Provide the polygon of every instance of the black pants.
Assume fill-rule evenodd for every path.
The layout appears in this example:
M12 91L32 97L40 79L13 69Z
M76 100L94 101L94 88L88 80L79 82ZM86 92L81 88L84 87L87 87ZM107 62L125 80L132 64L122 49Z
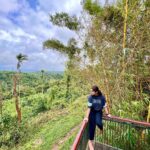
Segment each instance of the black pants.
M90 140L94 140L94 138L96 126L97 125L99 129L103 130L102 117L102 113L100 112L95 112L91 111L89 117L89 138Z

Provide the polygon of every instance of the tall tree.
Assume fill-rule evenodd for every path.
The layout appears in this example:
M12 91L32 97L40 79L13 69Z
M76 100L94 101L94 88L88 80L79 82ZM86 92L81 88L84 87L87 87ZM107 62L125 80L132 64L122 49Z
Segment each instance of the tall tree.
M20 94L20 80L21 66L23 62L24 61L28 59L27 56L28 55L24 55L20 53L20 55L19 53L16 57L18 62L17 63L17 73L18 74L14 75L13 82L14 86L13 84L13 92L15 100L16 112L17 112L18 122L20 125L22 116L21 109L21 104L19 104ZM18 87L18 92L17 89L17 85Z
M65 45L60 41L56 39L50 39L44 42L43 45L45 49L52 49L57 51L63 54L67 55L67 56L69 59L67 65L67 73L66 86L67 84L66 97L68 100L69 96L69 90L71 78L71 74L69 72L73 66L73 61L75 57L76 54L80 53L80 50L77 45L77 41L73 38L72 38L68 40L68 44L66 45ZM76 16L70 16L66 13L62 12L63 13L57 13L54 15L50 15L50 20L53 24L58 26L61 27L65 27L71 30L76 31L76 32L80 30L80 22L77 18Z
M69 89L70 85L71 75L69 72L69 70L71 70L73 63L73 62L75 55L76 54L80 52L80 50L77 46L77 43L75 39L73 38L71 38L68 42L68 43L69 44L65 45L58 40L54 39L51 39L44 42L43 45L45 49L53 49L63 54L67 55L69 59L67 65L67 71L68 69L66 83L67 88L66 93L66 98L69 99Z
M15 100L15 104L17 115L18 120L18 124L22 123L21 122L22 115L21 112L21 106L19 106L19 98L17 90L17 86L18 82L17 83L18 79L17 75L14 75L13 80L13 93Z
M143 99L142 96L142 91L138 88L142 86L139 83L139 79L148 77L148 61L144 58L147 58L149 54L148 50L149 48L148 42L150 38L147 33L150 33L150 28L147 27L150 25L150 12L148 9L147 1L134 0L134 1L123 0L113 6L103 7L102 8L99 4L95 7L92 6L97 4L92 2L91 0L87 0L84 4L84 8L89 15L89 19L90 25L87 29L87 34L85 39L88 46L87 50L87 56L89 59L96 60L96 67L92 66L93 69L92 74L97 74L92 76L96 82L96 78L100 78L100 84L106 93L108 93L111 101L113 100L113 105L118 102L123 103L125 98L127 103L131 103L131 101Z

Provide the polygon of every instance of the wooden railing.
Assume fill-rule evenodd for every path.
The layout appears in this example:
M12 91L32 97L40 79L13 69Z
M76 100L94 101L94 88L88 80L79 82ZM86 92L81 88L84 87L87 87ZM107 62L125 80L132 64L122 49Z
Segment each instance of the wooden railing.
M120 149L129 150L148 150L150 147L150 123L139 121L129 119L125 119L118 117L114 116L108 117L104 116L103 118L104 126L104 130L102 135L99 134L98 129L96 130L95 137L95 143L100 143L105 145L109 145ZM84 121L83 121L79 132L72 146L71 150L85 150L87 146L88 140L88 122Z
M82 149L86 149L88 140L88 122L87 122L83 120L81 127L78 134L77 135L75 140L72 146L71 150L79 150L79 148Z

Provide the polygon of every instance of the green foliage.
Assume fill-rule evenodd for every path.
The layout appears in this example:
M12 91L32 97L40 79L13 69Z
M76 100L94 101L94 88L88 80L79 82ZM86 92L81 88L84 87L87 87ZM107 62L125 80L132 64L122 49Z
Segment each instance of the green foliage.
M59 40L53 39L48 40L43 43L43 47L46 49L53 49L60 52L60 53L67 54L70 60L71 59L73 58L75 54L80 52L80 50L77 46L77 43L75 39L74 38L70 38L72 39L69 39L68 44L67 46L63 45Z
M45 72L44 75L44 85L42 80L42 83L41 80L41 73L39 72L35 73L20 73L21 78L20 85L20 96L23 97L38 93L42 92L41 91L41 89L42 87L45 93L50 87L49 81L55 79L57 80L62 79L63 75L63 73L61 72ZM12 79L15 74L15 72L5 71L0 71L0 81L2 81L2 85L3 95L4 100L13 98L12 97L12 92L13 86Z
M34 106L33 115L37 115L38 113L43 112L47 110L47 107L45 105L44 100L40 100L42 101L38 101L36 104L36 106Z
M79 55L80 51L80 50L77 46L77 42L74 38L70 38L72 39L69 39L68 44L67 51L69 58L73 58L76 53L78 53Z
M86 109L85 101L82 101L86 98L84 97L76 99L76 102L68 103L66 105L65 101L58 100L54 100L54 101L51 105L51 111L41 112L43 113L38 113L38 115L31 116L27 114L27 119L23 118L23 123L22 121L21 127L18 128L17 125L13 124L12 120L8 118L13 118L9 115L10 116L5 115L6 119L5 124L7 124L9 128L5 127L9 136L6 141L2 143L2 148L6 149L11 147L11 149L16 149L15 147L20 150L29 149L51 149L52 145L58 140L62 138L73 128L81 121L84 115L84 111L82 111ZM40 97L42 97L42 93L41 95L37 96L33 99L29 105L34 110L38 102L40 102ZM42 144L36 144L37 139L41 139L42 140ZM21 107L28 113L27 109L27 105L23 106L25 107ZM7 132L3 130L2 130L5 134ZM17 124L16 118L13 119L15 120ZM45 99L45 96L42 98ZM11 130L8 129L11 128ZM63 123L63 128L62 126Z
M79 30L79 22L76 16L69 16L67 13L63 12L61 13L57 13L54 15L50 15L50 21L55 25L62 27L66 27L71 30L76 30L74 31Z
M52 39L45 41L43 44L44 48L48 49L49 48L53 49L58 50L61 52L63 52L67 49L66 48L59 40L53 39Z
M17 123L17 118L15 117L13 117L9 114L5 113L5 115L4 113L1 119L1 122L0 122L2 126L1 125L0 132L1 136L0 137L0 147L4 145L8 147L12 147L14 146L23 140L23 136L24 136L27 130L24 126L23 122L19 127Z
M106 7L105 10L104 8L102 14L98 16L100 16L104 19L103 20L107 26L108 25L110 27L114 27L116 29L121 28L122 30L124 19L124 18L122 14L121 10L116 7L112 6L108 6L110 7Z
M92 0L85 0L84 5L84 9L91 15L97 15L101 14L102 10L102 9L98 4L97 2L92 2Z
M21 54L21 53L16 56L17 59L20 63L23 62L23 61L28 59L27 56L28 55Z
M145 0L144 3L145 7L150 8L150 2L147 0Z

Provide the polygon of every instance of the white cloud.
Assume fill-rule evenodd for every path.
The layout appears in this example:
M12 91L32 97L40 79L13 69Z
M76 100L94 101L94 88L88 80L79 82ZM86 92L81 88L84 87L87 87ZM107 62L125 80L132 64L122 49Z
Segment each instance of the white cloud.
M41 8L48 12L52 13L59 12L66 12L72 14L78 14L81 10L81 0L56 0L58 1L54 0L39 0L39 5L40 3Z
M25 37L31 39L36 39L36 36L31 34L29 34L24 31L20 28L15 29L17 30L13 30L9 32L13 34L11 35L13 35L17 37Z
M52 51L42 51L38 53L32 53L29 55L29 59L26 63L26 66L27 64L28 68L22 68L27 70L29 71L32 70L38 70L38 71L42 69L46 70L57 71L59 70L60 71L64 70L66 58L64 55L60 55L60 54L51 50ZM38 63L38 68L37 66Z
M17 2L17 0L0 0L0 12L7 13L18 10L20 6L19 5Z
M53 70L63 70L65 66L65 63L67 59L65 55L61 55L57 52L51 50L43 51L42 47L42 43L46 40L50 38L56 38L60 40L65 43L67 43L68 39L77 35L75 33L65 28L60 28L52 25L49 21L49 14L56 12L66 11L71 14L77 14L80 12L81 8L80 4L80 0L69 0L71 1L65 0L39 0L39 4L36 9L33 9L26 0L19 1L17 0L6 0L4 6L6 6L6 10L0 7L0 65L1 63L0 69L4 68L8 69L10 65L10 69L15 68L16 62L16 55L20 52L29 56L29 59L22 67L23 70L32 70L34 71L42 69ZM0 4L3 0L0 0ZM15 17L14 13L15 11Z
M0 40L2 40L10 42L15 42L19 43L20 42L20 38L19 37L15 37L14 39L13 35L6 31L2 30L0 30Z
M13 30L9 31L9 32L4 30L0 30L0 40L2 40L10 42L14 42L18 43L22 41L22 38L27 38L29 40L35 40L36 38L36 36L34 35L29 34L25 32L20 28L15 29L17 30Z
M70 0L72 1L67 1L65 2L63 11L67 12L74 15L75 13L75 15L79 15L82 9L81 4L81 0Z

